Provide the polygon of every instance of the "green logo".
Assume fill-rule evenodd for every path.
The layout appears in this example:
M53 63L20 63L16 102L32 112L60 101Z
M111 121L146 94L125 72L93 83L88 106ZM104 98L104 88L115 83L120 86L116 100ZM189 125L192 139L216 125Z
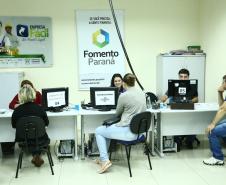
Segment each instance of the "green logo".
M93 33L92 37L93 43L94 44L100 48L102 48L108 44L109 44L109 33L101 29ZM104 37L104 41L100 42L102 41L98 41L98 38L102 37L100 36Z

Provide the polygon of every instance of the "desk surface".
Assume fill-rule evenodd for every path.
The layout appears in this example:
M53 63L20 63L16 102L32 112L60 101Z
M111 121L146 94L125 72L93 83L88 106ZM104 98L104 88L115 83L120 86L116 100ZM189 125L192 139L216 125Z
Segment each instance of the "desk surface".
M67 116L76 116L80 113L78 111L73 109L68 109L70 110L66 110L62 112L51 112L47 111L48 118L49 117L54 117L52 116L57 117L60 116L58 117ZM1 113L0 116L0 118L8 118L12 116L13 110L11 110L7 109L5 113Z
M147 110L153 113L179 113L186 112L184 113L191 112L200 112L217 111L219 109L219 105L216 103L195 103L195 105L193 106L195 106L194 110L190 110L178 109L170 109L169 107L165 109L149 109Z
M217 111L219 107L220 106L216 103L195 103L195 109L193 110L187 110L177 109L179 110L173 109L173 110L169 108L163 109L147 109L147 111L149 111L153 113L167 113L190 112L200 112ZM54 117L61 116L69 116L86 115L102 115L115 114L116 110L106 111L100 111L93 109L89 110L81 109L79 111L74 109L69 109L62 112L51 112L47 111L47 115L51 117L54 116ZM11 117L12 115L13 110L6 110L6 112L4 113L0 113L0 118L4 118Z
M116 112L116 110L106 111L99 111L94 109L90 110L80 109L82 110L79 110L78 114L81 115L102 115L115 114Z

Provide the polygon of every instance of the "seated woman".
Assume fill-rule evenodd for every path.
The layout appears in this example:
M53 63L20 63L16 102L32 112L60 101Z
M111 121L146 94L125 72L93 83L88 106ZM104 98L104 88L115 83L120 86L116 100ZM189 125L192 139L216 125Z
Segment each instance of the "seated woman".
M125 92L125 88L124 90L122 83L123 85L122 80L122 76L118 73L116 73L112 76L111 83L110 87L118 87L119 89L119 94L121 94L121 93Z
M31 81L27 80L23 80L21 83L21 88L25 86L29 86L33 88L35 91L35 98L34 103L38 104L39 105L43 104L41 103L42 101L42 96L40 92L35 89ZM15 109L18 105L19 107L19 103L18 94L17 94L10 103L9 106L10 109Z
M40 92L35 90L35 89L31 81L27 80L23 80L21 83L21 88L27 86L28 86L32 87L35 91L35 98L34 103L39 104L37 105L41 105L42 100L42 96ZM2 145L1 146L3 155L9 155L14 154L14 147L15 143L13 142L4 142L0 144ZM17 94L9 104L9 108L12 109L14 109L20 105L19 103L18 94Z
M145 95L142 91L135 88L135 83L136 77L132 74L129 73L124 76L123 81L123 87L124 87L126 91L119 96L118 102L116 110L116 116L121 116L121 120L117 123L110 126L109 127L103 126L98 127L95 132L96 134L96 138L97 144L100 154L100 159L97 163L101 163L101 169L100 167L99 173L104 173L112 164L110 160L109 161L108 151L107 147L110 140L113 139L124 140L129 141L137 139L137 135L132 133L129 126L131 120L134 115L138 113L142 112L146 110L146 102Z
M46 126L48 126L49 122L48 118L46 113L41 106L36 104L34 101L36 97L36 93L34 89L30 86L23 86L20 90L18 95L19 101L19 105L14 111L12 115L11 121L13 129L14 128L16 128L17 121L22 117L27 116L36 116L41 117L44 121ZM40 155L42 153L35 148L30 145L31 146L28 146L31 152L32 152L33 158L31 162L36 166L39 167L44 163L44 160L43 160ZM39 141L44 142L50 142L49 138L47 134L46 134L41 138L39 138ZM16 140L17 142L17 137ZM28 143L29 145L29 140Z

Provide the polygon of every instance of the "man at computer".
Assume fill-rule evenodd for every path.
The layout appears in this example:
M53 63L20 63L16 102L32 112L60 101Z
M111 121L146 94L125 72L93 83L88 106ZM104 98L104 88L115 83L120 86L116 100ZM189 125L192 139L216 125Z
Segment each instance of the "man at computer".
M225 143L226 141L226 119L221 120L226 114L226 97L224 98L223 99L223 94L226 90L226 75L224 75L222 84L218 89L218 95L219 109L215 116L213 120L208 126L206 130L208 134L209 141L210 147L211 153L212 151L213 156L208 159L203 160L203 163L207 165L224 165L224 155L223 155L220 142L222 141L220 141L222 138Z
M193 141L196 140L197 140L198 143L200 142L196 139L196 136L194 135L186 135L188 136L183 137L185 136L175 136L174 139L177 144L177 151L180 151L180 146L182 145L182 141L185 137L185 141L187 148L192 149L193 149ZM179 80L189 80L189 77L190 73L187 69L183 68L179 70L178 75ZM198 92L196 91L191 91L190 93L189 91L192 103L197 103L198 101ZM168 91L167 91L164 96L163 96L159 99L163 102L165 102L168 98L171 99L172 99L172 97L168 97Z
M189 80L189 77L190 73L187 69L183 68L184 69L180 69L178 73L178 76L179 80ZM190 100L194 103L197 103L198 101L198 93L196 92L192 92L193 94L191 95L192 99ZM164 102L169 98L168 95L168 91L167 91L164 96L163 96L159 99L163 102Z

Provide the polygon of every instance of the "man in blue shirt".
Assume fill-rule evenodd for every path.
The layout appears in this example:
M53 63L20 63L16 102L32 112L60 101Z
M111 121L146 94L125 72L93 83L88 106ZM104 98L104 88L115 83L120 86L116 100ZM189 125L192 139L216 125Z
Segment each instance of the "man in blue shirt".
M203 160L203 163L207 165L224 165L224 156L221 149L220 139L223 139L224 142L226 142L226 119L222 120L221 120L226 114L226 97L224 100L223 95L224 91L226 91L226 75L223 76L223 81L222 85L218 88L218 93L219 109L215 116L213 120L208 126L206 130L209 135L207 136L209 137L210 149L213 154L213 156L208 159Z

